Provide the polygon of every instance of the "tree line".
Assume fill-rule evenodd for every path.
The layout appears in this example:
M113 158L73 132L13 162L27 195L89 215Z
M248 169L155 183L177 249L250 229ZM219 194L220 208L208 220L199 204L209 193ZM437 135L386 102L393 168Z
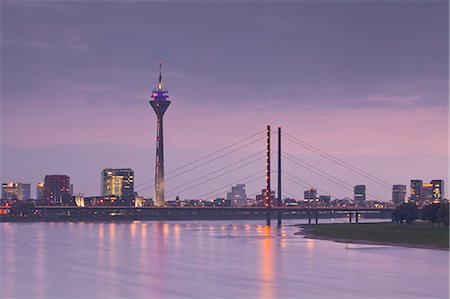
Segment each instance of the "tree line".
M414 203L410 202L408 203L404 203L396 207L396 208L392 213L392 221L399 224L406 223L410 224L419 219L431 223L431 225L436 224L440 226L441 224L447 227L449 226L449 202L441 203L435 203L427 205L423 207L419 210L418 206Z

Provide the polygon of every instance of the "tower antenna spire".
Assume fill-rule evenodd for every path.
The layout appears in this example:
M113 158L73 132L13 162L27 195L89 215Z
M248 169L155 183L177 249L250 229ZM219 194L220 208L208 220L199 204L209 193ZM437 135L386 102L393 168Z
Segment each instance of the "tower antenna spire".
M160 60L159 69L159 74L158 89L159 90L161 91L162 89L163 84L162 83L162 63Z

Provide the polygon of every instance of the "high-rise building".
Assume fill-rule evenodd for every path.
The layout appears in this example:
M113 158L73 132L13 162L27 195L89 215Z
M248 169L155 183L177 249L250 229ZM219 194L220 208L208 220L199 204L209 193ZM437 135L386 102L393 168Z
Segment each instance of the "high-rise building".
M355 201L359 201L361 202L366 200L366 186L364 185L357 185L355 186L354 187L354 199Z
M444 198L445 200L444 180L436 179L434 180L432 180L431 183L433 186L433 193L432 191L433 197L433 202L438 203L443 202Z
M30 184L26 184L17 182L9 182L7 183L3 183L2 188L2 199L5 200L30 200L31 196L30 195Z
M152 96L153 100L150 100L150 103L155 112L157 116L157 126L156 149L155 177L154 202L155 206L165 206L164 165L164 157L163 134L163 118L164 114L171 103L168 99L168 91L163 89L162 77L161 68L161 62L160 64L160 68L158 85L156 89L152 91Z
M247 197L245 188L245 184L237 184L236 186L232 186L231 191L227 193L227 200L231 201L232 206L242 206L246 205Z
M304 200L307 201L315 201L317 197L317 190L314 188L310 188L304 191Z
M325 205L327 206L330 205L331 201L331 196L329 195L320 195L319 198L319 202L320 202Z
M433 184L429 183L423 183L422 187L422 191L420 203L418 204L423 205L427 205L432 203L433 201Z
M392 200L394 205L396 206L402 204L404 201L405 203L406 193L406 185L393 185L392 194Z
M44 200L45 196L45 192L44 183L40 182L39 182L36 187L36 199L39 200Z
M416 203L420 203L422 200L422 193L423 193L422 189L423 185L423 181L422 180L414 179L412 181L411 179L410 192L410 201Z
M110 168L102 170L102 188L101 192L103 197L110 197L114 196L130 203L134 198L134 172L131 168L127 168L115 169Z
M46 175L45 178L44 189L45 187L44 198L45 200L52 203L62 203L66 201L70 198L70 177L66 175Z

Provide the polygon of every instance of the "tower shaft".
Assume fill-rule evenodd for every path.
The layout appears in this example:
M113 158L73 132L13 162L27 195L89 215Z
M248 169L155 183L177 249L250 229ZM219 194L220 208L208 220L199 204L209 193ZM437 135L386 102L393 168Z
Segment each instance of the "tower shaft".
M164 174L164 150L163 127L163 116L157 118L157 132L156 153L155 176L154 204L156 206L165 206L165 197Z

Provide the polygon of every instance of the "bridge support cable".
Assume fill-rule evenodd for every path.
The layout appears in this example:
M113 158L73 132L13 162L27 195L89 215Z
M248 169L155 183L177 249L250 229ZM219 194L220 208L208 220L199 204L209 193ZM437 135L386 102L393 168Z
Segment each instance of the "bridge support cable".
M173 191L179 189L183 186L185 186L193 183L197 181L198 180L194 180L174 188L170 189L168 192L169 195L167 196L168 198L179 193L181 193L190 190L194 188L221 177L227 174L237 170L261 160L262 159L258 157L258 158L239 166L220 174L209 178L196 184L192 186L190 186L180 191ZM205 176L200 177L204 179Z
M219 173L224 170L233 166L256 156L264 153L264 150L259 152L251 155L243 159L239 160L219 169L213 171L195 179L171 189L167 192L172 192L175 190L193 183L210 176L214 174ZM264 157L262 156L251 161L246 164L242 165L242 167L250 164L262 159ZM237 169L239 168L236 168L230 171L230 172Z
M283 155L283 157L296 164L306 169L311 171L324 178L344 188L353 192L354 192L353 185L352 185L347 182L341 183L340 181L342 180L335 180L333 176L329 175L327 172L323 171L319 172L311 168L300 163L286 155ZM381 199L371 194L367 193L365 193L369 196L379 201L383 201Z
M256 136L261 135L265 132L265 130L261 130L249 136L231 144L211 153L187 163L170 171L166 172L166 175L173 173L190 166L205 159L213 156L233 147L246 141L251 139ZM154 181L154 179L152 179L145 182L139 184L134 187L138 187L142 186ZM258 141L263 139L266 137L261 136L261 137L256 140ZM248 145L255 143L253 142Z
M169 179L179 176L193 170L197 169L202 166L206 165L217 160L233 153L250 145L255 144L255 143L263 140L265 138L260 138L253 141L226 153L214 158L195 166L175 175L169 177Z
M248 184L257 180L265 177L265 174L252 179L247 181L244 181L264 172L264 170L259 170L259 171L250 175L235 181L231 183L229 183L218 188L209 192L203 194L195 198L202 198L211 194L218 191L223 190L230 187L231 186L240 183L244 184ZM211 197L206 198L209 199L211 199ZM224 192L222 191L220 194L221 194Z
M292 194L293 193L290 193L287 191L283 189L282 192L290 196L294 199L296 199L297 196Z
M283 155L283 157L292 162L324 178L346 189L349 189L353 191L353 189L348 186L352 186L349 184L344 184L339 182L334 179L329 177L329 176L322 173L318 172L311 168L300 163L286 155Z
M311 187L323 193L324 194L332 196L330 197L339 198L328 192L309 183L289 173L285 171L283 171L283 178L287 179L292 182L302 187L307 188L311 188Z
M303 166L306 167L304 168L309 167L323 174L328 176L341 183L353 188L354 185L351 184L344 181L339 178L328 173L316 167L311 164L304 161L288 153L284 152L285 155L289 156L289 158L293 159L302 164L308 166Z
M209 195L205 200L213 200L219 197L224 194L225 190L231 186L232 186L232 184L230 185L225 186L227 187L223 187L224 190L213 195ZM260 191L258 192L256 192L246 196L248 197L246 198L252 198L252 197L257 195L261 193ZM253 182L259 179L261 179L265 176L260 176L252 180L245 183L245 184Z
M166 182L172 179L180 176L194 170L198 169L198 168L213 162L233 153L248 146L264 139L264 137L257 139L240 147L225 153L219 156L206 161L198 165L193 166L190 168L179 173L173 175L166 178ZM137 191L138 192L140 192L150 188L154 186L154 184L149 186L148 186ZM170 172L173 173L173 172L174 171Z
M219 169L213 171L209 173L195 179L189 182L171 189L172 190L177 189L184 186L188 185L196 181L214 174L233 166L247 160L263 153L263 151L261 151L247 157L232 163ZM141 189L137 192L140 192L147 189L151 187L152 186L148 186L146 187ZM165 180L167 181L173 178L178 177L176 176L172 176ZM263 158L262 156L253 161L256 161Z
M323 151L315 147L310 144L295 137L285 132L284 131L283 136L288 140L295 143L300 146L309 150L343 167L380 185L386 188L390 189L392 188L392 184L376 176L353 165L345 161Z

